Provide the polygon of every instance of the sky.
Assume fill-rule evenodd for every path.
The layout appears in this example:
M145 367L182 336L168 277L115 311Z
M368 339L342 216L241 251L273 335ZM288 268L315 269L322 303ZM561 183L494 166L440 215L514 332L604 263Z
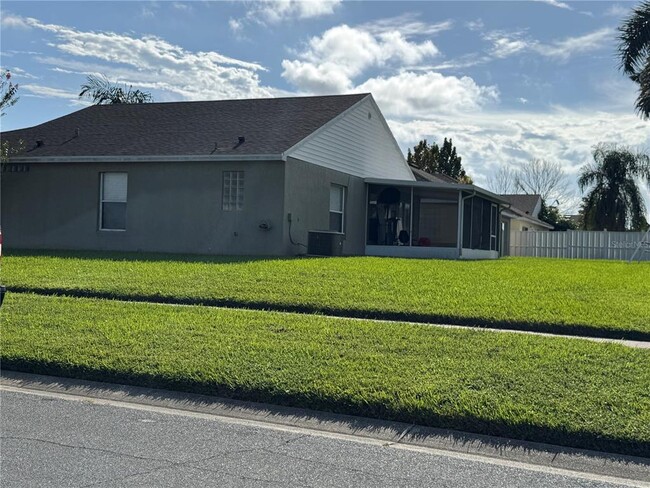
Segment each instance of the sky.
M618 26L638 2L486 1L425 2L312 0L249 1L45 2L1 1L0 66L11 71L13 82L19 84L20 99L0 120L3 131L32 126L83 108L88 102L77 97L87 75L101 75L152 93L155 102L371 92L404 152L422 139L439 142L451 137L467 171L480 186L503 165L515 170L534 157L561 162L573 186L565 211L575 210L580 194L575 184L580 168L591 159L592 146L599 143L625 144L636 150L650 151L650 121L644 121L633 111L637 87L619 71L616 55Z

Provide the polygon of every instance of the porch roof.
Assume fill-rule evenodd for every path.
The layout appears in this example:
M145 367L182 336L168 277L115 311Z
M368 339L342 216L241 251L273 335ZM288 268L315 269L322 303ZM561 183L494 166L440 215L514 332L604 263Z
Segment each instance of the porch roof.
M387 185L403 187L420 188L425 188L445 190L450 190L474 192L488 199L501 204L505 207L510 207L510 203L502 197L489 191L477 186L469 184L420 181L398 180L374 178L365 178L364 182L368 184Z

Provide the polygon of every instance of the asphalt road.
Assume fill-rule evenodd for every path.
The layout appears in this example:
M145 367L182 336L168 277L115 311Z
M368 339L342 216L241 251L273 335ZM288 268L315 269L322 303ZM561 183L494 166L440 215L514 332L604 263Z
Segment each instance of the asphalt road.
M2 487L183 487L187 486L244 487L415 487L588 487L641 486L637 483L615 482L599 476L548 469L541 467L412 447L385 445L378 441L294 430L290 428L185 412L63 396L42 392L25 392L1 390L1 432L0 482Z

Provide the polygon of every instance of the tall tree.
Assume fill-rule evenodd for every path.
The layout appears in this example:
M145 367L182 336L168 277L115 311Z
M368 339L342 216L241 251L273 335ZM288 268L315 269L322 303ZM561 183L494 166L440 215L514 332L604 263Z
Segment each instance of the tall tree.
M518 191L516 184L516 171L509 166L505 165L501 165L496 171L490 173L487 178L487 188L491 191L497 194L512 194Z
M576 223L569 218L561 214L557 206L548 206L542 198L541 208L538 217L541 220L552 225L553 225L555 231L564 231L577 228Z
M629 78L639 85L639 92L636 102L636 108L640 115L646 119L650 118L650 1L646 0L632 10L631 14L619 28L619 47L620 67Z
M516 170L512 169L508 166L503 165L488 177L488 189L499 194L521 193L530 194L539 194L542 198L542 205L538 218L554 226L555 230L564 230L575 228L575 224L561 214L560 209L572 199L572 193L569 189L569 182L561 164L539 159L531 159Z
M417 168L432 174L438 172L438 164L439 148L435 142L429 145L426 139L419 142L413 149L413 152L409 149L407 153L407 163Z
M12 74L7 70L1 75L0 82L0 116L5 116L5 109L14 105L18 100L17 94L18 88L18 84L13 84L11 80Z
M89 75L86 82L81 87L79 98L90 98L94 104L98 105L109 104L131 104L148 103L153 102L153 98L151 94L137 89L135 91L132 86L121 85L111 82L103 75L98 77L93 75Z
M466 173L461 163L462 158L458 155L451 139L447 140L446 137L441 148L435 142L429 145L426 139L422 140L413 148L413 152L409 149L407 153L407 162L411 165L417 168L432 174L437 173L441 173L456 179L464 183L472 183L471 179Z
M457 179L463 182L467 176L465 171L462 166L462 158L457 155L456 149L453 145L451 137L448 141L445 137L442 147L441 147L439 152L438 163L439 172Z
M518 191L528 194L539 194L547 205L562 207L570 197L569 184L567 176L562 166L559 162L554 162L542 159L531 159L517 170L515 174L515 185Z
M593 154L594 161L582 168L578 182L581 192L588 188L588 192L583 201L581 211L584 227L588 230L600 230L621 231L630 229L635 230L641 230L647 227L644 201L637 183L637 179L644 179L650 188L650 158L646 155L633 153L629 148L612 145L600 144L595 147Z
M15 84L11 81L12 75L8 70L1 75L0 82L0 116L5 116L5 109L14 105L19 99L17 93L19 85ZM10 157L20 152L23 148L23 140L20 141L16 144L11 144L8 140L3 140L0 144L0 165L7 163Z

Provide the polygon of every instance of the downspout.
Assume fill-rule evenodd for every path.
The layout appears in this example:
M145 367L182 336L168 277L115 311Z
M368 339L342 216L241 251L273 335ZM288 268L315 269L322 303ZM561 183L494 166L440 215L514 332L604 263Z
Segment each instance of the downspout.
M365 220L364 225L363 248L363 256L367 255L368 231L368 217L369 195L369 183L364 182L365 190Z
M464 220L464 202L466 199L474 197L476 194L476 190L473 190L471 194L467 196L463 197L462 194L462 190L460 190L459 195L458 202L459 200L458 221L457 243L458 245L458 255L459 259L462 258L462 239Z
M499 239L498 237L499 249L499 257L503 257L504 237L502 227L502 212L507 209L511 208L512 205L510 203L504 204L498 203L498 219L499 223L498 228L498 233ZM508 227L508 247L510 247L509 236L510 231L510 227Z
M413 236L413 211L414 193L414 189L411 185L410 190L410 209L409 213L410 217L409 228L409 247L412 246Z

